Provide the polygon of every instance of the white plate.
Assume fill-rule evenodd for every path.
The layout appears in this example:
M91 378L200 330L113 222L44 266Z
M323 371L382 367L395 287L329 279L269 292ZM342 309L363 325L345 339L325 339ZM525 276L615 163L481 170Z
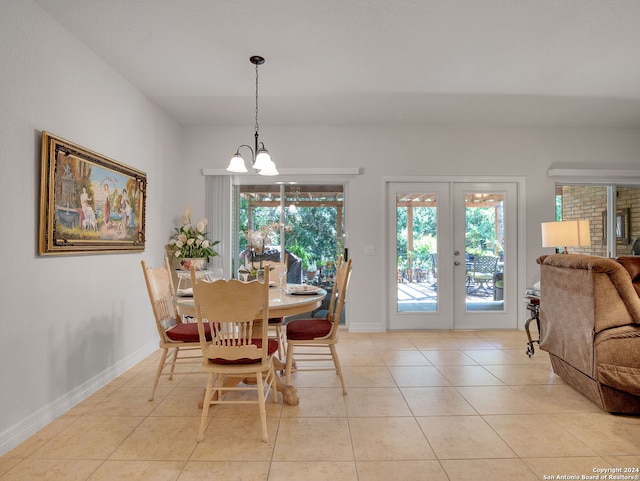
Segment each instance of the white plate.
M289 287L288 293L294 295L310 295L317 294L321 290L319 287L306 285L294 285Z

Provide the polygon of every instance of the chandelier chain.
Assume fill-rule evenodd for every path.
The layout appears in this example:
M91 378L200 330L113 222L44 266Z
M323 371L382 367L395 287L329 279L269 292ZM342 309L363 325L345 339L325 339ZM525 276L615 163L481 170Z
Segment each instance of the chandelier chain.
M255 99L256 97L255 114L255 120L256 118L255 125L255 133L257 134L259 133L258 114L259 107L258 104L258 75L259 77L258 70L258 65L257 63L255 67L256 73L256 92Z

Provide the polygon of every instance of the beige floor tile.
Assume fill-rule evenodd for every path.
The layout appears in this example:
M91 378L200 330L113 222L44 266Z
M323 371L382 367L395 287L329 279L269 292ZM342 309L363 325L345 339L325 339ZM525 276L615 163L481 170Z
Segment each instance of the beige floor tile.
M466 353L456 349L452 349L450 350L430 350L422 351L422 354L428 359L430 363L436 366L447 365L474 365L479 364L466 354Z
M353 456L347 418L281 418L273 455L273 461L353 461Z
M373 350L379 351L388 350L417 350L414 344L410 340L405 337L390 337L386 338L382 337L383 338L373 338L371 341Z
M601 412L601 409L594 403L583 395L566 384L552 384L550 385L511 386L511 389L525 399L540 413L586 412Z
M267 461L271 460L275 443L278 433L278 419L272 418L267 418L268 442L264 443L262 439L261 419L257 416L253 418L228 418L212 419L205 432L203 441L196 444L189 461ZM196 430L193 438L194 442L197 434Z
M479 414L510 414L537 413L538 411L533 405L524 398L515 392L508 386L463 386L458 388L460 393L473 407Z
M86 415L54 437L31 455L35 458L60 459L106 459L135 429L146 418L142 417L111 417Z
M396 384L387 367L343 367L343 375L348 388L355 387L396 387Z
M479 350L465 350L464 353L478 364L485 365L490 365L515 364L522 363L522 360L516 359L506 351L499 349L483 349Z
M554 374L550 365L519 365L488 365L484 368L507 385L525 385L562 383L559 377Z
M419 417L417 420L435 453L439 459L470 459L493 458L513 458L517 457L514 452L480 416L443 416L441 417Z
M414 417L383 417L381 418L350 418L349 422L356 461L412 460L426 460L435 459L434 453Z
M339 341L336 348L339 354L343 352L354 351L359 351L363 352L370 351L374 350L374 346L372 341L368 337L364 338L360 338L352 339L340 334Z
M282 410L282 417L347 417L346 402L347 396L344 395L341 388L298 388L299 403L297 406L283 405Z
M522 460L516 459L481 459L479 460L443 460L442 464L449 481L474 481L481 480L504 481L538 481L540 480Z
M613 466L624 469L625 468L634 468L640 470L640 453L635 455L611 456L604 456L605 460ZM635 471L625 474L636 474L640 475L640 473Z
M175 416L198 417L201 415L201 410L197 404L202 401L204 397L204 388L194 387L186 388L178 387L170 391L168 395L158 402L156 408L148 415L153 416Z
M203 389L207 386L208 374L204 372L200 373L196 372L190 375L184 375L180 377L182 378L175 381L175 387L179 387L183 388L190 387L199 387Z
M438 370L435 366L391 366L388 368L398 387L415 387L438 386L450 386L449 382Z
M87 481L105 481L120 480L143 481L173 481L177 479L186 463L183 461L117 461L107 460L89 477Z
M565 457L578 456L594 456L593 450L567 431L558 426L555 421L545 414L530 415L496 415L484 416L484 419L516 453L520 457L542 457L561 456Z
M102 462L101 460L53 459L27 459L20 462L0 477L0 480L13 481L86 481L91 474Z
M436 387L423 387L401 388L401 391L414 416L439 416L462 415L477 415L476 411L454 387L448 387L438 386Z
M200 425L200 417L148 417L141 423L113 453L109 459L116 460L188 460L196 444L198 430ZM157 442L162 439L166 442Z
M466 339L462 336L456 337L452 339L452 342L455 347L462 350L492 349L496 348L495 344L482 339L474 335Z
M267 481L269 474L269 462L247 462L243 461L235 462L228 462L196 461L198 462L188 462L177 481L209 481L213 480L236 481Z
M438 461L361 461L356 463L358 472L358 481L422 481L426 480L433 481L448 481L447 477Z
M456 366L446 365L436 367L452 386L474 386L497 385L503 385L503 382L493 375L482 366Z
M22 458L13 458L1 457L0 460L0 477L16 465L21 462L22 462Z
M65 414L50 423L26 440L4 455L4 457L17 458L25 458L29 456L51 439L75 423L82 418L75 416L68 416Z
M334 370L329 370L327 371L294 371L291 375L291 384L297 388L332 388L341 386L339 378ZM352 369L343 367L343 374L346 369Z
M246 402L251 404L224 404L211 406L210 411L213 411L213 416L217 418L234 417L232 418L245 417L258 417L260 412L257 402L258 398L258 393L254 390L249 391L242 391L230 392L225 395L224 399L231 401ZM277 402L273 403L273 391L266 396L266 413L268 417L280 417L282 409L282 395L278 394Z
M348 416L352 417L411 416L412 414L402 394L398 388L351 388L347 396L344 397Z
M600 457L566 457L530 458L523 458L523 462L527 464L538 477L538 479L551 479L552 475L556 480L558 474L569 476L578 476L578 479L588 479L581 476L590 476L597 475L594 471L595 468L607 468L614 467L608 461ZM605 480L601 476L600 480Z
M379 366L385 366L381 352L369 351L348 351L339 353L340 362L342 366L364 366L368 367Z
M579 413L577 414L555 414L551 415L556 422L594 450L599 456L637 455L640 451L640 416L624 416L605 413Z
M417 350L423 351L436 350L453 350L457 349L453 342L447 339L441 338L411 338L410 340Z
M273 462L269 476L269 481L291 481L295 480L332 481L359 481L354 462L307 462Z
M517 363L522 364L542 364L548 366L551 364L549 354L546 352L539 349L535 343L534 348L534 355L530 357L526 354L526 349L503 349L503 351L513 358Z
M109 396L93 408L92 414L102 416L148 416L171 391L165 388L157 388L153 401L149 401L150 392L150 388L130 387L123 387L116 390Z
M424 355L424 354L418 351L410 351L407 350L403 351L381 351L377 354L382 358L385 366L414 366L429 365L431 364Z

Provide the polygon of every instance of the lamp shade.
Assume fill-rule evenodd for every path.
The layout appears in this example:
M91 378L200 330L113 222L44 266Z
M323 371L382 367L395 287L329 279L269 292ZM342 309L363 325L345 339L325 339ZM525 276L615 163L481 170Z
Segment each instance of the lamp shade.
M570 246L575 247L582 247L591 245L590 239L589 220L571 220L569 221L546 222L541 224L542 240L542 247L563 247L566 252L566 247Z
M279 173L274 162L272 160L268 160L263 163L263 167L258 171L259 175L268 176L274 176L279 175Z
M253 168L259 171L269 167L269 163L273 163L270 155L267 150L263 146L258 150Z
M238 173L244 173L248 172L244 160L239 154L235 154L230 161L228 168L227 166L227 171Z

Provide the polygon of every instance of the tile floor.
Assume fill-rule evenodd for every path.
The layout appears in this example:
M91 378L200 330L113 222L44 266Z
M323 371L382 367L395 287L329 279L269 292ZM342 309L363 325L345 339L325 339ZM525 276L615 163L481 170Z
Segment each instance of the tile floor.
M184 481L209 480L415 481L528 480L586 478L597 474L594 469L640 467L640 417L605 414L551 372L547 354L538 350L531 360L526 355L526 334L518 331L341 333L339 349L350 393L343 397L335 372L295 373L292 381L299 389L299 406L267 403L270 443L262 443L256 406L215 408L203 442L195 443L200 418L197 405L206 377L177 375L172 382L164 377L153 403L147 400L158 355L154 354L0 458L0 480L73 480Z

